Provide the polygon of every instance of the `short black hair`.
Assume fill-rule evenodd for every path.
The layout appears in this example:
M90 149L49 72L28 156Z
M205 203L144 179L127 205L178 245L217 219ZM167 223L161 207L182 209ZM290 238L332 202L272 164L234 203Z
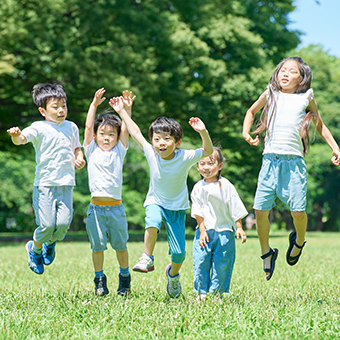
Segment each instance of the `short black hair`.
M168 134L172 137L174 137L176 143L180 141L182 139L183 135L183 131L181 126L178 122L171 118L163 117L159 117L150 125L148 133L149 138L152 142L153 134L155 133L159 133Z
M67 102L67 97L62 85L58 84L36 84L33 88L32 95L33 93L33 100L35 104L36 104L38 108L41 107L45 109L50 99L63 99Z
M96 134L98 130L99 127L104 127L107 125L111 126L112 127L116 127L117 129L118 136L120 135L121 129L121 124L122 124L121 120L117 115L105 113L101 113L103 114L98 115L95 121L94 126L94 133Z

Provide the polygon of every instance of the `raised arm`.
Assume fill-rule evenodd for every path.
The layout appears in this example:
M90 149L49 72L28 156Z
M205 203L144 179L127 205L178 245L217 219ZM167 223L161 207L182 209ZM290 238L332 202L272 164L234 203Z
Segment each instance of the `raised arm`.
M306 111L310 111L314 113L313 123L315 124L316 128L316 129L320 135L326 142L332 150L333 154L333 156L331 160L332 161L334 165L339 166L340 164L340 153L338 144L337 144L328 128L327 127L323 122L317 108L317 106L314 98L312 97L310 100L308 107L307 106Z
M105 90L106 89L102 88L98 90L97 90L94 96L92 103L91 103L89 108L85 125L84 140L84 147L90 144L90 143L94 137L94 125L97 107L107 98L103 97Z
M142 148L145 141L145 139L136 123L134 122L125 109L124 106L122 97L113 97L115 98L111 98L109 103L114 110L119 114L121 118L125 123L129 133L140 146Z
M202 143L203 153L202 158L210 156L213 152L213 146L208 132L206 129L205 125L200 119L196 117L192 117L191 119L190 117L189 123L193 129L199 133L202 139Z
M20 127L13 127L9 129L6 131L10 134L13 144L18 145L25 144L26 142L26 137L23 135L22 134L20 129L18 128Z
M243 138L251 145L257 146L259 143L259 139L257 135L255 139L254 139L250 136L250 132L254 119L256 113L265 106L267 100L266 99L266 92L263 92L260 97L256 100L248 110L245 116L243 124Z
M123 91L122 96L122 101L124 105L124 108L129 116L131 117L132 115L132 110L131 110L133 102L136 97L137 96L133 96L132 91ZM129 134L124 120L123 120L121 128L120 136L120 140L124 146L126 148L128 144Z

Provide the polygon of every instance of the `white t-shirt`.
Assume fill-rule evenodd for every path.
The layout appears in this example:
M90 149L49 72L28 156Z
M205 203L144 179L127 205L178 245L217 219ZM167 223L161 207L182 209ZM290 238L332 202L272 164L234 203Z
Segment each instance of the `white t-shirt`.
M93 139L84 149L87 162L89 182L89 186L91 194L91 197L108 197L120 200L122 192L122 183L123 179L122 177L123 163L127 150L119 139L117 143L110 151L104 151L100 149Z
M266 134L265 141L265 148L263 154L273 153L276 154L295 155L303 157L303 146L299 130L302 121L306 114L306 108L309 104L309 99L310 95L313 95L313 90L309 89L307 92L298 94L291 94L279 92L277 94L277 100L276 113L271 122L268 130L269 134ZM269 110L268 115L268 122L272 114L272 110Z
M170 160L164 160L158 155L151 144L146 141L143 146L145 155L149 164L150 174L149 190L144 205L157 204L168 210L185 210L190 208L188 197L187 180L188 173L191 167L201 159L203 154L203 149L189 150L180 149L175 152L175 156Z
M191 215L194 219L196 215L203 217L206 230L214 229L218 232L227 230L234 231L236 230L236 226L235 221L244 217L248 214L246 209L239 196L234 186L225 178L222 176L218 182L208 183L203 179L196 183L191 194L192 206Z
M32 142L36 153L36 168L34 186L56 186L75 185L75 166L74 162L75 156L74 152L77 147L81 147L79 140L79 131L77 126L72 122L66 120L61 123L56 123L48 121L37 121L27 128L23 129L22 133L26 138L27 142Z

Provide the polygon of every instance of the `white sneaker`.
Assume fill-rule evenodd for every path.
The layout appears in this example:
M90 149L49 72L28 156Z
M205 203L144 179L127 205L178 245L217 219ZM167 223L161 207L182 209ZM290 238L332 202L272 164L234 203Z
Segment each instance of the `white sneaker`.
M139 262L133 267L133 271L147 273L154 270L154 261L145 253L143 253L141 258L139 258Z
M180 296L181 292L180 276L179 273L174 277L172 277L170 276L171 264L168 264L165 270L166 275L168 280L167 291L168 295L172 298L176 298Z

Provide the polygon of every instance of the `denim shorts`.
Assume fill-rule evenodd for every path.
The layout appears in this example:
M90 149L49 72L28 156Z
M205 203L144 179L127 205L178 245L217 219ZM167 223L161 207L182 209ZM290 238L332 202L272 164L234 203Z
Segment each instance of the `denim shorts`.
M218 232L213 229L207 230L209 241L206 247L202 248L199 243L200 232L197 228L193 245L193 269L194 291L199 294L216 293L220 294L229 292L230 285L235 259L235 232L229 230Z
M72 220L73 214L73 186L34 186L33 193L33 208L34 208L37 227L34 233L34 240L39 243L44 243L50 240L52 236L55 240L59 241L63 240L68 230Z
M146 215L145 222L146 224L145 229L152 227L156 228L160 231L162 222L164 222L166 229L167 233L167 237L169 245L169 253L171 257L172 262L178 264L182 263L185 259L185 210L181 210L175 211L166 209L156 204L151 204L146 207Z
M125 211L123 204L109 206L93 205L91 202L87 213L86 228L90 241L92 252L98 252L105 251L107 248L107 242L109 241L113 249L117 251L123 251L127 249L127 241L129 237L128 232L128 226Z
M271 210L275 205L276 198L278 198L289 207L290 211L304 211L306 207L307 181L307 174L305 162L303 158L298 156L292 155L264 154L262 162L262 166L258 178L258 182L253 209L261 211Z

